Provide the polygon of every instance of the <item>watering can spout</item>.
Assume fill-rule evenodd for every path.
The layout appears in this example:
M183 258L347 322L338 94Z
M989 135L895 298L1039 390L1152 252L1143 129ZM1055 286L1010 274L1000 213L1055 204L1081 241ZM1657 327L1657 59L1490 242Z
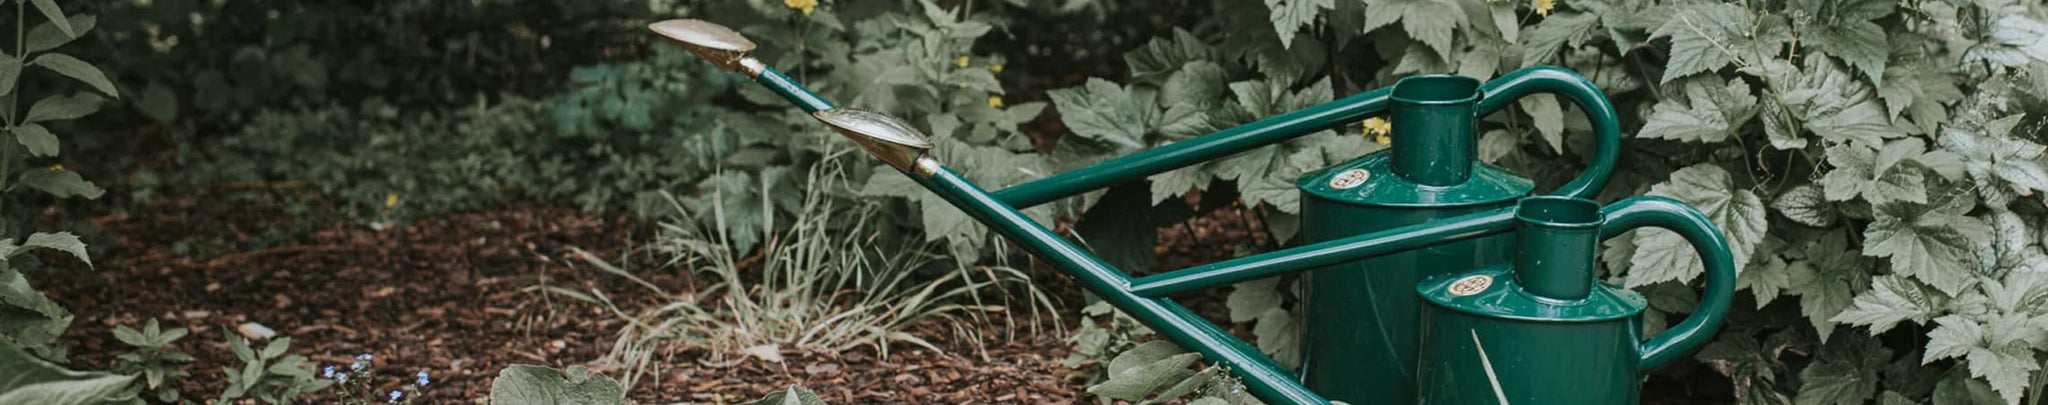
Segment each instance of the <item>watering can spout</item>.
M1592 288L1595 252L1598 245L1603 217L1597 204L1588 200L1565 197L1539 196L1524 199L1516 213L1517 251L1514 257L1517 283L1526 291L1537 296L1557 300L1577 300L1585 298Z
M1392 170L1398 175L1415 183L1432 186L1447 186L1465 183L1471 176L1476 157L1476 141L1472 135L1477 104L1481 97L1480 80L1471 77L1454 75L1425 75L1405 78L1397 82L1392 89L1390 111L1392 126Z

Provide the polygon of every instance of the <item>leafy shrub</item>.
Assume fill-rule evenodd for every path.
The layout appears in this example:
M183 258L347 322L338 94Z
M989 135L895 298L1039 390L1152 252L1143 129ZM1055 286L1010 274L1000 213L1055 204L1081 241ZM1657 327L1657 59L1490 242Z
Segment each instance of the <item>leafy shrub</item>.
M187 328L161 329L157 318L151 318L143 329L139 330L123 325L115 327L113 334L118 341L134 349L117 357L114 368L114 372L143 377L134 388L139 392L146 391L152 393L158 401L168 403L179 402L180 393L174 386L176 382L190 374L176 363L190 363L197 359L170 346L188 334Z
M235 357L243 363L241 368L223 368L224 380L229 384L215 401L223 403L246 398L268 404L293 404L300 396L322 390L332 386L334 382L320 378L315 372L314 367L304 356L286 354L291 342L290 337L280 337L269 342L259 351L253 349L246 340L241 338L231 329L223 328L223 332Z

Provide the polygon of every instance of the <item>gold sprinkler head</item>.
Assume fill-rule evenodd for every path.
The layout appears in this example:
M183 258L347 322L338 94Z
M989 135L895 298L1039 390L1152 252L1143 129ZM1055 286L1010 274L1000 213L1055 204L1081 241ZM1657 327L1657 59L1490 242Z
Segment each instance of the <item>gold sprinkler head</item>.
M718 24L696 19L674 19L649 24L649 29L724 69L753 76L759 74L759 62L749 57L748 53L755 49L756 45L734 30Z
M916 168L918 161L933 145L922 133L904 121L888 115L869 111L846 108L834 108L813 113L814 117L855 142L885 162L898 169L908 172L915 171L922 173L927 169Z

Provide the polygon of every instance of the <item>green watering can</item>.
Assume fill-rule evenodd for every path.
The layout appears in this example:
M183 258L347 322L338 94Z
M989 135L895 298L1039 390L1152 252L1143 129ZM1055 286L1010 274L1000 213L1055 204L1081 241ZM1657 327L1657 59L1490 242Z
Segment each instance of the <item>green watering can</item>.
M1546 389L1573 398L1635 399L1639 373L1698 348L1719 328L1733 290L1733 263L1720 232L1701 214L1676 201L1652 197L1630 198L1601 210L1588 199L1606 182L1619 150L1619 128L1605 96L1582 76L1553 66L1523 69L1486 84L1465 76L1413 76L1397 84L996 191L979 188L927 152L932 146L916 128L888 115L835 106L749 54L756 45L726 27L698 20L672 20L651 24L650 29L723 68L749 76L982 223L1080 282L1083 286L1173 342L1231 370L1262 401L1281 404L1358 403L1473 403L1535 396L1476 397L1441 394L1483 381L1490 387L1539 383L1551 385L1501 388L1499 393ZM1389 150L1302 176L1304 246L1134 278L1021 214L1018 210L1345 125L1380 111L1390 111L1394 134ZM1569 239L1546 235L1517 214L1558 223L1593 223L1600 237L1641 224L1676 229L1695 243L1708 267L1707 291L1693 316L1643 346L1634 345L1641 302L1627 291L1595 285L1590 249L1598 238L1582 237L1586 255L1517 250L1516 236L1549 242ZM1597 152L1587 172L1548 197L1530 197L1532 181L1475 160L1473 120L1533 91L1562 94L1588 112L1595 127ZM1309 272L1307 354L1301 374L1291 371L1169 298L1173 294L1297 272ZM1462 297L1527 296L1524 307L1500 311L1474 300L1438 300L1431 289L1445 277L1506 277L1508 259L1540 256L1542 265L1520 265L1546 282L1499 282ZM1550 365L1519 362L1506 366L1484 360L1536 354L1501 351L1565 348L1571 352L1601 355ZM1596 317L1581 316L1593 298L1554 298L1552 288L1582 281L1583 289L1619 298ZM1538 378L1593 371L1580 365L1601 361L1605 385L1555 384ZM1459 351L1460 332L1490 339L1488 351ZM1511 344L1519 332L1545 337L1543 346ZM1472 380L1475 352L1486 380ZM1557 257L1579 258L1567 264L1549 260Z

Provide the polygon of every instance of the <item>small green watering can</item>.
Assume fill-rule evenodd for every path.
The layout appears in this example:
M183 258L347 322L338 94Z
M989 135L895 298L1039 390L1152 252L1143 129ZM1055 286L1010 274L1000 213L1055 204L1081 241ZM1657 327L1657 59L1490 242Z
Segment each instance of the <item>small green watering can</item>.
M1700 347L1719 326L1733 289L1733 266L1720 232L1702 215L1680 203L1662 198L1632 198L1601 211L1587 199L1605 183L1619 149L1618 125L1604 95L1581 76L1553 66L1523 69L1487 84L1457 76L1420 76L1397 84L996 191L985 190L952 170L929 152L933 145L912 125L883 114L835 106L749 54L756 45L728 28L699 20L671 20L652 24L650 29L727 70L748 75L978 221L1080 282L1084 287L1178 345L1234 372L1259 399L1278 404L1320 404L1335 399L1356 403L1464 403L1467 397L1437 395L1438 390L1472 388L1467 363L1454 360L1456 332L1507 340L1518 330L1534 331L1548 342L1606 356L1581 359L1625 371L1596 376L1612 383L1575 390L1571 383L1546 387L1562 391L1604 390L1581 398L1634 399L1636 374ZM1353 123L1392 106L1393 148L1302 177L1306 245L1142 277L1131 277L1020 213L1021 209ZM1641 224L1677 229L1699 248L1710 271L1700 308L1686 321L1643 346L1633 345L1641 306L1616 308L1597 321L1556 315L1581 313L1585 300L1534 295L1523 312L1423 313L1416 291L1439 281L1427 277L1459 274L1525 256L1512 249L1515 234L1550 242L1568 239L1533 233L1517 213L1554 205L1584 211L1568 219L1607 218L1599 237ZM1587 111L1594 123L1597 150L1588 171L1554 193L1560 197L1530 197L1531 181L1474 160L1473 120L1533 91L1563 94ZM1173 294L1310 270L1308 381L1169 298ZM1563 264L1521 265L1548 281L1529 283L1504 282L1478 291L1521 294L1584 281L1584 290L1626 297L1627 291L1593 285L1590 252L1565 272ZM1518 364L1496 368L1481 361L1483 372L1543 373L1543 365ZM1477 274L1496 279L1512 271L1495 268ZM1430 301L1452 309L1471 301ZM1583 275L1560 282L1547 274ZM1493 377L1496 386L1521 379ZM1603 339L1579 343L1574 336ZM1598 239L1582 238L1588 250ZM1531 218L1553 215L1529 211Z

